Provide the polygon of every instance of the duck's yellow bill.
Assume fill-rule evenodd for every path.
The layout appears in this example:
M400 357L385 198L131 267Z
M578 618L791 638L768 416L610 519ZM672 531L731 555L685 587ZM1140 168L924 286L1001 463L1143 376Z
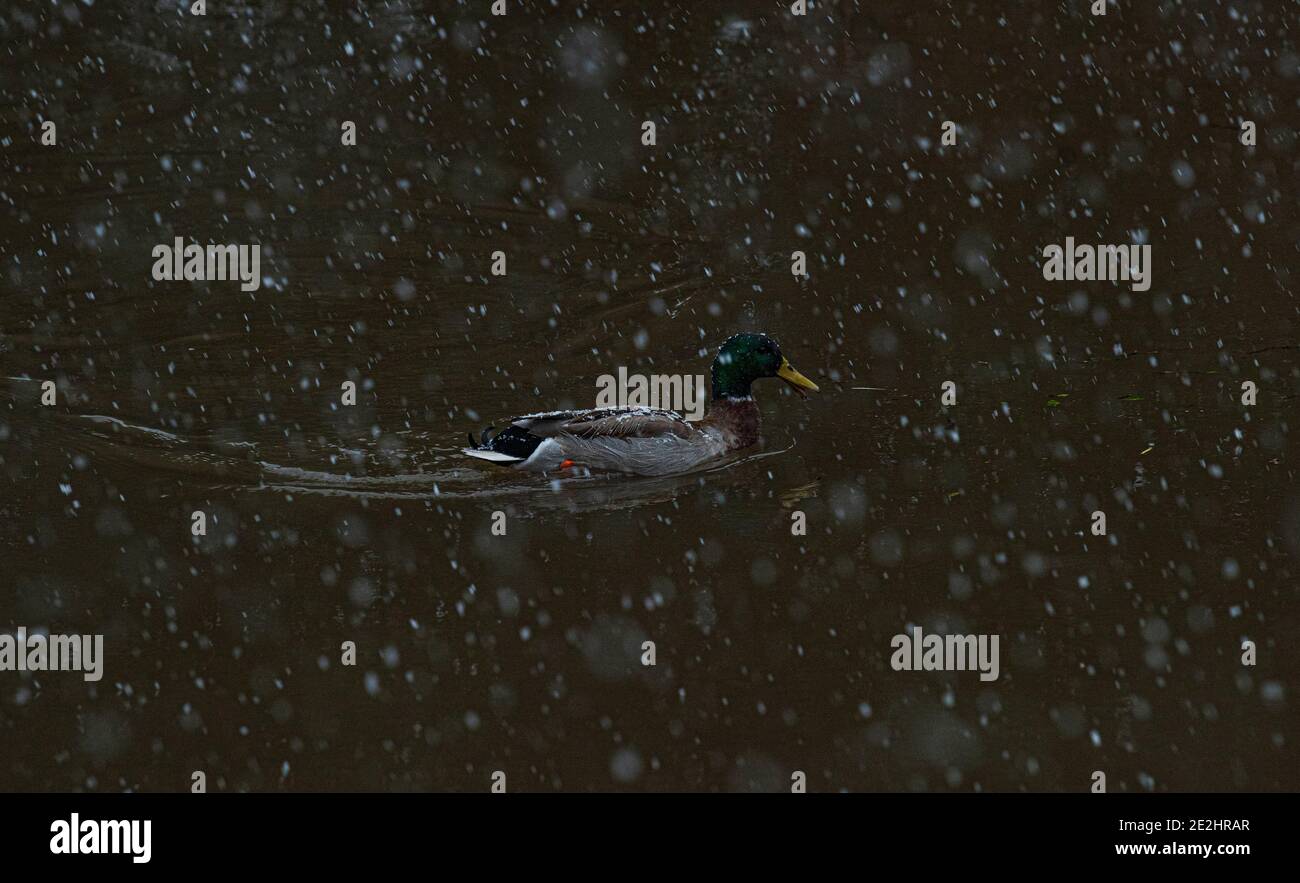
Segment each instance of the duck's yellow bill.
M819 387L812 381L807 378L791 366L788 360L783 357L782 363L776 375L797 389L819 391Z

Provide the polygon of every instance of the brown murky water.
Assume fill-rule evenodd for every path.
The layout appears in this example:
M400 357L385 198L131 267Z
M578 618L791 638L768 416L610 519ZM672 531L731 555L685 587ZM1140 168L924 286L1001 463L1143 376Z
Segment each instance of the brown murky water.
M1111 790L1296 790L1300 523L1294 416L1300 385L1297 182L1300 15L1291 3L1151 3L1092 19L1083 4L826 3L801 20L776 3L511 3L504 19L448 3L213 3L200 21L166 3L24 4L3 12L0 335L0 627L106 635L105 677L0 672L0 787L9 790L185 790L200 769L212 790L486 790L499 769L513 790L784 790L801 769L811 790L1085 790L1101 769ZM805 403L772 380L755 387L765 418L765 445L711 472L667 479L544 478L491 469L458 456L466 431L523 411L593 404L597 376L616 370L704 373L720 340L765 329L823 390ZM1151 243L1152 287L1043 281L1041 249L1069 236L1086 243ZM911 627L1001 636L1001 674L895 672L890 639ZM153 282L151 248L174 239L261 245L263 284ZM1258 146L1239 144L1240 119L1258 123ZM57 121L58 145L39 146L41 120ZM808 253L809 279L791 276L793 250ZM39 405L43 379L58 381L58 405ZM339 407L341 383L361 387L356 407ZM938 143L947 119L961 127L957 147ZM340 146L342 121L358 123L358 145ZM489 275L494 250L508 255L508 276ZM191 537L193 511L208 513L208 535ZM1258 665L1241 665L1242 640L1256 642ZM642 121L657 122L658 144L641 145ZM340 665L342 642L356 642L356 667ZM1090 533L1096 509L1107 513L1109 536ZM492 512L507 513L507 536L491 535ZM793 512L807 514L807 536L791 536ZM1258 405L1241 404L1245 380L1258 384ZM656 642L657 665L640 664L645 640Z

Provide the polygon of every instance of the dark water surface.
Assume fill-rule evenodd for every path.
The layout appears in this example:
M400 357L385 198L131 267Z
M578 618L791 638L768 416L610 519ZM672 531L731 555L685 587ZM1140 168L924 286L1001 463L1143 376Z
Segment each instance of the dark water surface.
M1086 3L823 3L801 19L781 3L510 3L503 19L476 3L209 2L205 19L183 15L184 3L16 3L0 14L0 561L0 629L105 634L105 677L0 672L0 788L7 790L186 790L201 769L211 790L486 790L499 769L513 790L786 790L801 769L811 790L1086 790L1099 769L1111 790L1296 790L1300 608L1296 406L1300 396L1299 7L1281 2L1149 2L1090 17ZM546 478L493 469L458 456L466 432L513 413L594 404L597 376L618 370L703 374L723 338L765 329L823 390L805 403L774 380L754 387L766 421L763 447L702 474L662 479ZM893 671L890 638L910 628L1001 635L1001 677ZM1043 281L1042 247L1075 240L1153 245L1152 287ZM260 243L263 286L153 281L151 249L178 236L201 243ZM793 250L808 253L809 279L791 276ZM939 145L944 119L960 125L958 146ZM1239 143L1240 120L1258 124L1258 146ZM57 121L58 145L39 145L42 120ZM58 405L39 405L44 379L58 381ZM361 388L355 408L338 405L347 379ZM358 145L340 145L342 121L357 122ZM191 537L193 511L208 513L208 535ZM489 275L495 250L507 253L508 276ZM1241 665L1242 640L1256 642L1258 665ZM641 145L642 121L657 122L658 144ZM1242 381L1258 384L1258 405L1242 406ZM356 642L357 666L340 665L342 642ZM1110 535L1092 536L1091 512L1101 509ZM507 513L507 536L491 535L492 512ZM791 536L793 512L806 513L808 536ZM656 642L657 666L639 662L645 640Z

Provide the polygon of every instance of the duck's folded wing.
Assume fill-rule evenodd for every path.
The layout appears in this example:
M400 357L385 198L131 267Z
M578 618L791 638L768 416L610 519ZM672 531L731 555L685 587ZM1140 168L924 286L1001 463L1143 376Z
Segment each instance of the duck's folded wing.
M697 430L676 411L645 408L597 409L547 412L514 418L510 424L543 438L559 435L571 435L583 438L603 437L610 438L640 438L672 435L687 439L696 435Z

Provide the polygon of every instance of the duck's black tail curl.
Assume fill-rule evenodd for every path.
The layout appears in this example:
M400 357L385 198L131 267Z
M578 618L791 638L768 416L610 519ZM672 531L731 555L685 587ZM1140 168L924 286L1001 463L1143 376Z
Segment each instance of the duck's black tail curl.
M491 451L524 460L531 456L544 439L530 433L526 430L512 425L501 431L494 431L496 427L490 426L482 431L477 441L472 433L468 433L471 447L477 450Z

